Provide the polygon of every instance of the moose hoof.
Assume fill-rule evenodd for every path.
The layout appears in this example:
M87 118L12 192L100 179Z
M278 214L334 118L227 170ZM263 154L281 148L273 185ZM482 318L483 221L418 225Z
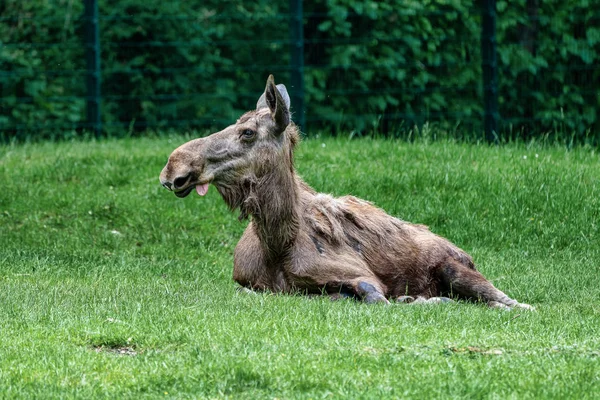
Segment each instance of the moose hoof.
M414 297L410 296L400 296L395 299L395 301L398 303L412 303L415 299Z
M390 304L390 303L381 292L376 289L372 284L362 281L364 282L359 282L356 289L356 293L362 297L365 303L379 303Z
M452 303L455 301L447 297L433 297L429 299L428 298L427 303L436 304L441 304Z
M488 306L492 308L496 308L508 310L512 310L514 308L519 308L531 311L536 311L535 307L525 303L521 303L515 302L515 304L507 305L506 304L495 301L490 301L489 303L488 301Z
M446 297L435 297L427 298L419 296L418 296L414 302L411 303L414 304L441 304L452 303L455 301L451 299Z
M489 307L492 308L504 309L505 310L510 311L512 308L506 304L495 301L489 301L488 304Z
M390 304L390 303L382 294L378 293L369 293L366 297L365 295L364 302L367 303L377 303Z
M524 303L518 303L513 306L515 307L520 308L531 311L536 311L535 307L532 306L528 304Z
M238 287L237 290L238 293L246 294L255 295L258 293L254 291L245 287Z
M420 296L418 296L411 304L415 305L420 304L427 304L428 301L429 300L424 297Z

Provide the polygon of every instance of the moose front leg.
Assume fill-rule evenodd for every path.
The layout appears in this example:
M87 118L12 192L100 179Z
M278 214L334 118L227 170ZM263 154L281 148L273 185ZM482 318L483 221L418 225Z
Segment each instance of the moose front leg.
M237 245L234 252L234 260L233 279L243 287L250 290L259 291L287 292L289 289L285 276L282 269L275 269L267 267L265 255L255 228L253 223L249 224Z
M330 295L339 298L344 296L357 298L367 303L381 303L390 304L386 296L387 288L361 259L356 257L352 254L342 254L338 252L328 251L327 244L319 241L315 238L311 239L307 238L303 246L299 246L299 256L292 259L297 261L291 265L288 276L298 287L302 287L312 292L319 291L323 289Z

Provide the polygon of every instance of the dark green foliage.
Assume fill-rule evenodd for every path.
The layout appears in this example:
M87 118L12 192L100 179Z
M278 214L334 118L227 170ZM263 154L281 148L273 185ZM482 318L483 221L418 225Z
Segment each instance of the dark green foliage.
M403 121L409 127L420 125L429 120L440 121L481 120L479 36L480 25L478 11L470 2L406 1L399 0L386 2L372 1L334 0L314 2L304 34L307 38L306 63L317 67L307 68L306 81L310 115L320 121L327 121L348 131L353 129L359 131L388 130L390 122L393 130Z
M600 59L600 1L555 1L517 0L519 1L498 1L498 48L500 68L500 108L506 123L514 122L518 126L525 122L530 128L534 121L541 130L550 131L553 127L568 137L575 132L581 139L590 128L597 132L600 127L597 112L600 106L600 97L598 93L600 82L600 70L598 66Z
M306 132L322 128L345 134L401 133L429 121L459 137L478 135L482 128L482 98L479 7L476 1L395 1L317 0L304 3ZM145 0L99 0L102 61L102 115L107 133L116 134L148 128L222 127L242 112L253 107L269 73L274 73L278 82L290 83L290 56L289 3L285 1L226 2L215 0L163 1ZM501 129L505 138L523 137L553 131L562 139L597 141L600 75L597 58L600 51L600 4L595 1L517 0L513 2L499 1L497 27ZM85 122L85 69L82 21L83 2L72 0L6 0L0 4L0 128L7 137L28 133L68 135Z
M8 128L17 131L39 131L53 125L62 130L64 136L69 128L74 127L85 118L85 101L81 96L85 96L85 64L81 33L78 29L78 21L83 11L83 5L81 1L65 0L41 1L3 0L0 4L0 131Z
M286 24L282 30L276 9L263 0L241 4L236 2L200 1L165 2L132 0L120 1L100 1L102 49L104 64L105 119L109 127L127 125L132 121L141 128L170 125L174 121L182 121L184 126L207 125L222 125L254 105L261 91L270 66L277 61L280 53L287 55L287 51L272 33L285 34ZM270 46L263 44L272 39ZM287 58L282 63L287 68Z

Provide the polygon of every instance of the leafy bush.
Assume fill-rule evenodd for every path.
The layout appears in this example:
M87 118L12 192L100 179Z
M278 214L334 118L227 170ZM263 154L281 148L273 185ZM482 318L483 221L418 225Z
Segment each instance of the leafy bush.
M478 11L469 2L409 1L397 0L388 2L343 0L321 0L313 3L305 34L307 40L306 63L317 67L308 68L306 75L309 112L318 121L328 121L334 125L341 124L344 130L387 130L391 121L396 128L401 120L411 127L416 123L420 125L429 120L447 120L452 121L481 119L482 110L480 97L481 85L479 33L480 27Z
M395 132L431 121L456 135L476 133L482 129L481 28L480 10L476 1L404 0L377 1L337 0L316 0L304 4L305 69L305 114L309 131L326 128L340 133ZM253 106L269 73L274 73L278 82L290 83L290 38L288 2L195 0L168 2L148 0L99 0L102 65L102 115L106 131L120 135L129 129L220 127ZM497 33L499 73L499 98L502 130L519 137L552 130L581 139L588 135L598 138L600 98L596 90L599 85L600 16L592 1L522 0L498 1ZM71 0L5 0L0 6L0 127L11 136L27 132L67 134L85 122L85 64L82 34L82 2Z
M587 134L587 130L594 129L597 137L600 126L597 111L600 107L598 89L600 82L600 14L597 1L551 1L520 0L516 1L498 1L497 6L499 12L497 35L500 70L500 106L507 123L513 121L517 127L535 121L539 132L559 128L569 137L574 131L581 137Z
M108 126L134 120L138 128L172 126L173 122L184 126L223 124L238 116L240 111L255 105L269 71L269 66L277 63L279 54L284 53L286 57L284 65L287 70L287 49L281 44L261 47L256 53L256 45L272 39L272 33L281 30L278 10L265 1L239 3L235 2L205 1L167 2L128 0L113 2L106 0L99 3L102 16L102 53L105 66L103 90L106 98L104 116Z
M46 1L37 0L32 1L6 0L0 4L0 128L21 131L37 132L45 129L49 126L58 124L61 130L74 127L85 118L85 103L83 98L85 94L84 55L77 22L81 15L83 8L81 3L67 0L55 0L53 5Z

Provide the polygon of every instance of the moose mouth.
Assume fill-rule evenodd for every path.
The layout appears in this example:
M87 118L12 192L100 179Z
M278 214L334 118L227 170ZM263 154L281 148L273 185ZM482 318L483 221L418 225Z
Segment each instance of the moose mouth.
M180 191L174 192L175 195L180 198L183 198L189 195L194 188L194 185L192 185L185 189Z
M182 198L183 198L189 195L194 188L195 188L199 196L204 196L208 192L209 182L208 182L201 184L191 185L185 189L174 192L177 197Z

